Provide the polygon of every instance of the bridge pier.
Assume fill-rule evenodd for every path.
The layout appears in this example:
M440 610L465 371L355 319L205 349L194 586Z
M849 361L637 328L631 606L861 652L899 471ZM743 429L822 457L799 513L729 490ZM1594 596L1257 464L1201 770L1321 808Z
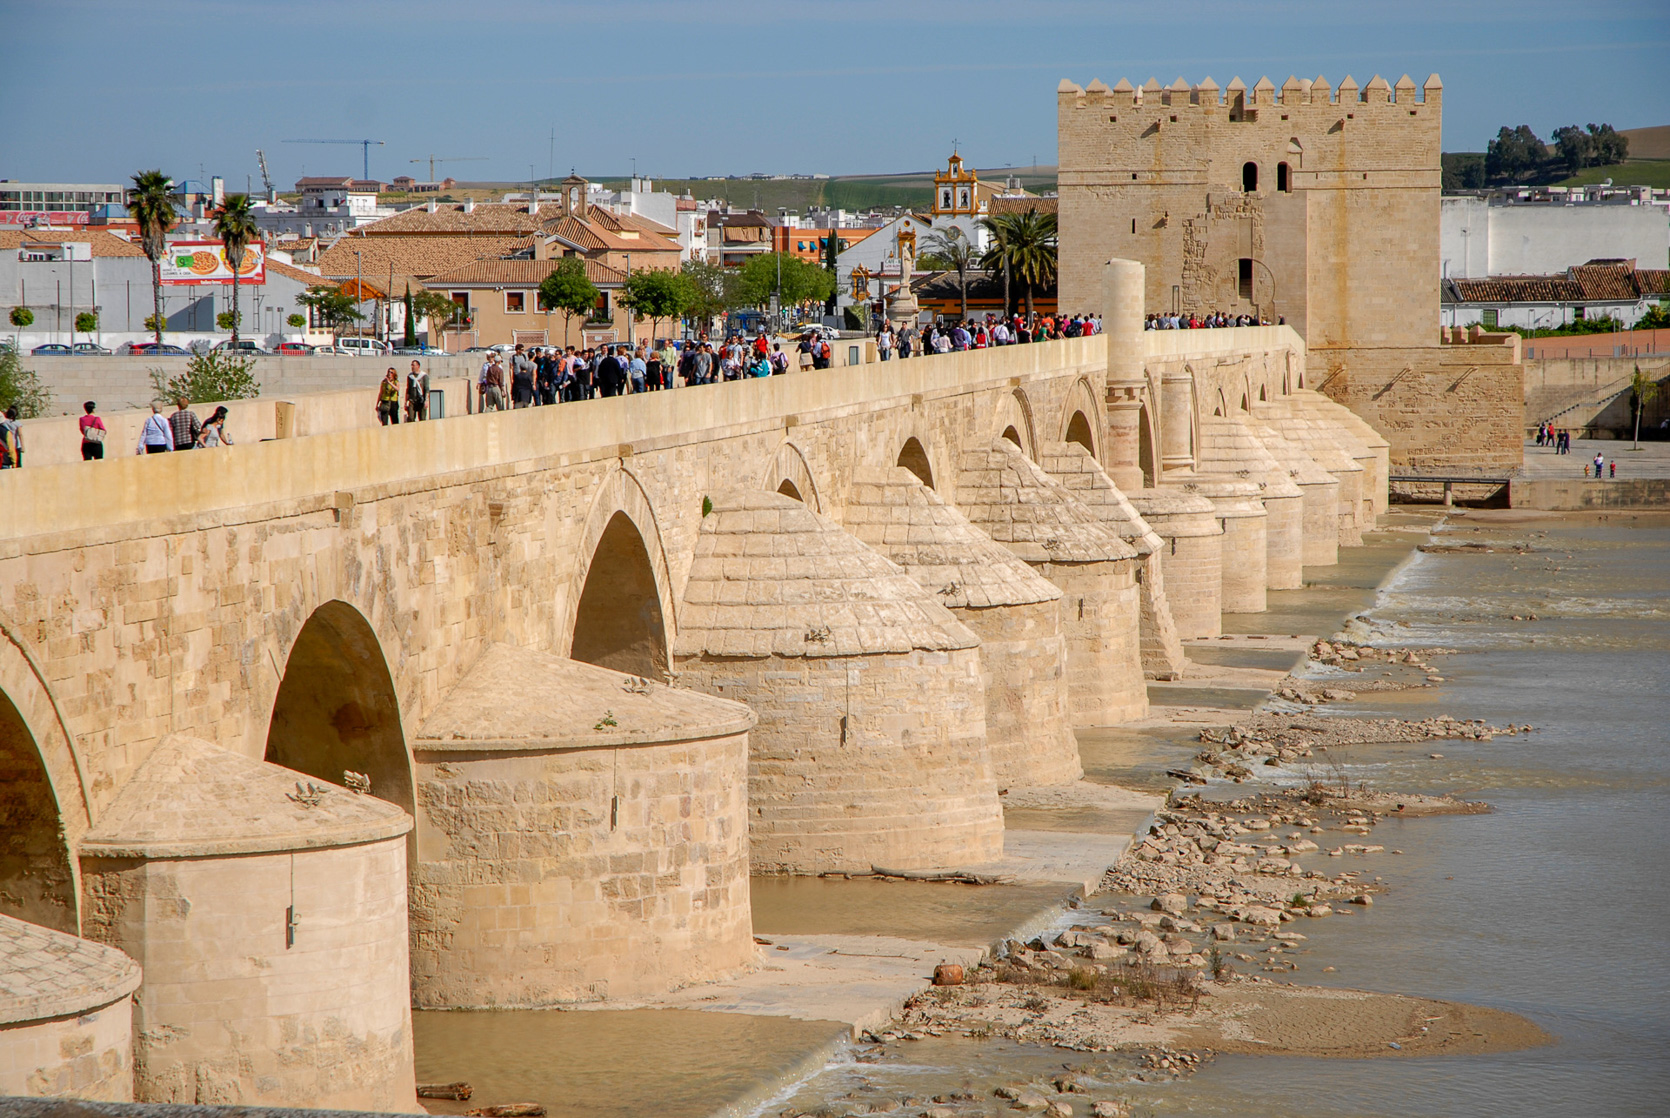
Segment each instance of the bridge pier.
M675 679L684 686L746 703L760 718L751 735L748 789L750 859L755 872L869 871L872 867L934 869L994 861L1002 854L1002 814L987 743L979 639L927 591L895 565L797 501L774 493L731 490L712 493L697 537L675 649Z
M1075 726L1108 726L1146 716L1147 701L1140 656L1140 605L1135 581L1136 551L1008 441L999 438L984 448L963 451L957 491L958 506L977 527L1005 546L1061 590L1062 630L1067 639L1070 691Z
M1072 727L1066 647L1059 610L1063 592L970 523L904 467L868 467L856 471L843 518L846 530L903 568L980 638L980 656L986 696L985 717L988 748L999 787L1063 784L1078 780L1083 772Z
M546 653L499 644L488 649L413 736L421 855L412 889L412 997L419 1008L539 1007L649 995L731 974L753 960L748 881L746 789L751 712L740 704Z

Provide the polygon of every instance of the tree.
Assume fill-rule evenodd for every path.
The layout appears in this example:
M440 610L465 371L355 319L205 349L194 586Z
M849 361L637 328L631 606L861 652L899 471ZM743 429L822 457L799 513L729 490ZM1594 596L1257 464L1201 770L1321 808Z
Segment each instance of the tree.
M737 270L702 261L693 260L684 265L682 274L690 286L691 301L684 314L696 319L704 329L716 318L735 306L746 305L741 296Z
M305 328L307 321L306 317L299 313L292 313L286 317L286 325L294 329L300 329Z
M428 324L428 345L441 348L447 326L458 319L463 308L443 292L424 290L408 295L408 317L415 323L416 318L426 319Z
M298 297L297 301L313 310L321 322L334 332L363 319L363 315L357 308L355 300L339 288L322 285L315 285Z
M565 323L564 345L568 344L569 333L573 318L580 315L590 315L595 309L601 292L587 277L584 261L581 257L569 256L558 261L556 267L540 284L539 297L541 304L548 309L563 313Z
M87 334L94 333L98 328L98 316L96 312L81 312L76 315L74 325L76 332Z
M972 243L960 228L953 226L947 230L934 232L924 239L923 246L927 251L943 260L957 275L960 298L960 317L966 320L968 316L967 293L967 279L969 270L975 266L977 254Z
M1628 137L1616 132L1611 125L1605 123L1598 125L1590 123L1587 127L1594 149L1594 165L1603 166L1621 164L1628 158Z
M409 281L406 286L404 301L404 320L403 345L408 348L417 346L416 324L413 297Z
M1630 407L1633 413L1634 439L1633 449L1639 450L1639 435L1642 412L1655 400L1659 393L1660 385L1656 382L1636 364L1630 383L1631 395Z
M1520 125L1515 129L1501 128L1496 139L1490 141L1486 155L1486 173L1489 178L1518 182L1536 172L1549 158L1546 146L1527 125Z
M652 334L658 335L658 324L661 320L681 316L694 300L690 282L680 273L658 269L637 271L626 278L620 302L641 317L648 317L652 323Z
M1031 209L1025 212L994 215L983 220L993 235L992 244L980 262L987 269L1005 268L1008 276L1022 283L1028 317L1034 312L1033 295L1036 288L1048 286L1055 281L1057 266L1057 216Z
M15 406L20 419L35 418L45 414L51 404L52 393L42 385L34 372L22 370L19 356L13 347L0 348L0 414Z
M1573 174L1586 167L1594 165L1596 144L1593 136L1576 125L1569 125L1555 130L1553 138L1557 155L1564 164L1568 175Z
M167 249L166 236L178 220L170 193L170 181L158 169L136 173L132 176L133 186L128 192L127 205L130 217L137 223L143 251L151 263L154 307L154 339L159 345L162 341L165 321L162 308L160 262Z
M835 281L832 273L791 253L768 253L752 257L738 272L736 294L742 305L768 306L774 293L778 295L780 307L801 307L811 303L825 303L834 292Z
M169 379L161 368L148 370L156 398L160 402L171 402L183 396L191 403L201 403L254 398L259 395L260 386L253 376L254 360L228 351L211 351L189 358L186 372Z
M218 329L232 331L235 337L238 323L241 316L237 311L227 310L216 315L216 324Z
M1633 329L1670 329L1670 307L1662 303L1651 305L1642 317L1634 325Z
M248 245L259 238L259 230L254 223L250 197L246 194L228 194L215 215L213 225L216 235L221 239L227 262L232 272L232 287L233 317L231 329L234 347L238 340L238 317L240 276Z

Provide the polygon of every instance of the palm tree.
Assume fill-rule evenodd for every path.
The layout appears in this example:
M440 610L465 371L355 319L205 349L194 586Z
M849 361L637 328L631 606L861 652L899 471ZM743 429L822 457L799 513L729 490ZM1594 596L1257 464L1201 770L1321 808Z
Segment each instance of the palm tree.
M253 220L250 197L246 194L231 194L226 196L214 219L214 231L223 243L226 259L233 273L232 282L233 317L231 339L234 349L239 338L239 287L241 267L248 244L259 237L259 231Z
M984 219L987 228L994 234L992 246L982 260L982 266L990 268L1001 266L1024 284L1027 316L1033 315L1033 289L1047 286L1055 280L1057 268L1057 216L1031 209L1023 213L998 215Z
M925 239L923 246L925 252L938 257L957 272L960 297L960 317L966 321L968 315L967 292L967 273L975 264L976 251L964 232L956 226L951 226L948 230L935 232Z
M154 324L154 339L160 346L164 325L161 294L160 261L167 250L166 235L178 221L170 194L170 180L157 170L139 172L132 176L134 185L128 192L127 204L130 216L138 223L142 249L151 262L153 275Z

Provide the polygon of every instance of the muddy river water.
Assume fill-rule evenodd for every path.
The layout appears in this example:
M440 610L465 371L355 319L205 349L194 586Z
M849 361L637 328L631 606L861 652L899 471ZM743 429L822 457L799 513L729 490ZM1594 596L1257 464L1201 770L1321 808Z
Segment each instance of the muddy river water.
M1535 733L1491 740L1354 747L1341 759L1351 779L1393 789L1455 794L1491 803L1494 813L1385 821L1374 836L1387 850L1352 866L1383 877L1390 890L1365 915L1305 923L1309 938L1288 981L1424 995L1514 1010L1555 1036L1552 1046L1496 1055L1361 1060L1223 1056L1183 1080L1135 1080L1135 1059L950 1037L889 1045L880 1055L833 1041L829 1023L673 1011L415 1014L420 1082L463 1078L551 1106L553 1115L701 1115L766 1084L778 1088L747 1112L921 1115L928 1097L968 1091L957 1114L1001 1113L992 1087L1079 1068L1103 1097L1127 1097L1138 1115L1659 1115L1670 1113L1670 584L1670 516L1471 513L1455 515L1435 527L1432 542L1489 547L1412 553L1432 521L1394 513L1389 530L1338 568L1306 569L1315 589L1271 595L1271 613L1226 619L1226 631L1326 634L1340 628L1365 643L1458 649L1440 662L1445 682L1318 708L1328 716L1454 717L1534 724ZM762 882L756 903L759 925L781 933L846 929L982 943L1018 915L1053 898L1017 890L847 882L837 895L807 883ZM1153 789L1168 786L1162 772L1193 754L1192 731L1173 728L1086 733L1081 742L1088 779ZM1298 769L1260 770L1259 781L1295 781L1307 775ZM1349 688L1349 676L1319 668L1317 678Z

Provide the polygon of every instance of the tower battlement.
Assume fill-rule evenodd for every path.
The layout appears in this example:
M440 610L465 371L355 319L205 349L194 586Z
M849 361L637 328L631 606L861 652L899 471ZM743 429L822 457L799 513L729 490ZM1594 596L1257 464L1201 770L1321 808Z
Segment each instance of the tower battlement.
M1266 75L1249 89L1238 76L1222 89L1209 76L1193 86L1180 77L1166 87L1153 78L1138 88L1122 77L1111 89L1097 78L1084 87L1064 78L1058 86L1058 102L1062 107L1093 108L1109 105L1128 107L1189 107L1235 111L1265 107L1381 105L1441 105L1442 81L1433 73L1420 88L1406 73L1393 85L1377 74L1361 89L1349 74L1334 88L1323 75L1311 80L1291 76L1278 89Z

